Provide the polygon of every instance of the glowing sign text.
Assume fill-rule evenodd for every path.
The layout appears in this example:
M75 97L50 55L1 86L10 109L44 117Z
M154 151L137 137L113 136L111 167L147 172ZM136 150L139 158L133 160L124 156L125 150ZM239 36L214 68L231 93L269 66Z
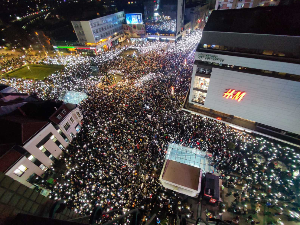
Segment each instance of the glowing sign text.
M246 92L237 91L234 89L228 89L225 93L224 91L223 97L227 99L230 98L233 100L235 100L239 102L243 99L246 94Z

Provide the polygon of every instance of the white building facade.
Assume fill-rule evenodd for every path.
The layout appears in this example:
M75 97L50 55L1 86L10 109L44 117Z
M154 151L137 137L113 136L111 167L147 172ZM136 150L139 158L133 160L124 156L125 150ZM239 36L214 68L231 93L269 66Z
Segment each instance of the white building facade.
M32 184L27 180L34 174L40 176L55 162L66 148L68 144L63 138L57 131L53 125L49 123L39 132L22 147L28 152L28 153L13 165L5 174L25 185L31 188Z
M281 29L273 25L279 15L275 6L269 8L256 8L244 10L233 10L229 12L221 11L214 11L211 16L203 32L202 38L195 54L195 59L189 95L187 101L190 109L210 118L217 119L226 123L235 125L243 129L255 132L293 144L300 145L300 55L298 50L300 46L300 32L292 29L294 21L283 21L284 25L291 29L284 36ZM236 17L234 21L242 20L253 13L265 15L266 11L273 19L262 25L265 29L261 27L240 27L230 22L221 22L216 25L215 21L226 21L227 16ZM292 14L297 14L296 10L285 8ZM259 33L267 31L272 34Z
M58 125L60 129L58 132L60 133L62 131L69 140L69 141L73 141L72 140L80 130L81 129L81 125L82 117L81 113L78 107L77 107L71 111Z
M34 180L38 176L42 176L44 172L50 168L54 162L58 160L72 140L80 130L81 126L82 116L78 107L71 108L68 112L68 107L67 107L64 103L58 111L60 114L55 113L56 117L62 116L58 125L54 123L52 117L50 117L51 122L48 123L43 127L22 146L12 147L22 151L19 158L9 169L4 174L31 188L35 188Z
M72 21L73 27L78 39L79 43L83 44L87 43L96 44L102 44L105 42L109 44L108 40L123 35L122 25L125 21L125 17L124 10L116 13L102 17L97 18L87 21Z
M190 103L238 117L270 126L300 135L300 122L299 118L300 112L300 82L293 80L280 78L280 73L300 76L300 65L291 63L245 58L225 55L196 52L197 59L194 66L189 99ZM273 72L278 73L277 77L272 77ZM265 74L257 72L265 70ZM251 68L247 67L251 64Z

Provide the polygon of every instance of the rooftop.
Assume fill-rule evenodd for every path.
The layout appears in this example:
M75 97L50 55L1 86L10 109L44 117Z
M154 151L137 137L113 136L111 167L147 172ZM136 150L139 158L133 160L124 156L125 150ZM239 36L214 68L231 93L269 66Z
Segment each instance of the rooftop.
M39 120L30 118L23 115L16 115L10 114L0 118L0 122L1 126L5 127L5 129L0 129L0 144L6 144L11 143L18 144L22 145L23 144L27 141L36 133L45 126L48 122L46 121Z
M163 176L161 177L165 180L185 187L190 188L194 190L198 190L199 181L199 177L201 180L200 173L200 168L198 168L184 164L170 160L167 160Z
M300 18L299 14L300 8L299 6L279 6L275 7L271 6L272 7L261 7L242 9L220 10L214 10L211 15L203 31L214 31L225 32L244 33L267 34L279 35L296 36L300 36Z

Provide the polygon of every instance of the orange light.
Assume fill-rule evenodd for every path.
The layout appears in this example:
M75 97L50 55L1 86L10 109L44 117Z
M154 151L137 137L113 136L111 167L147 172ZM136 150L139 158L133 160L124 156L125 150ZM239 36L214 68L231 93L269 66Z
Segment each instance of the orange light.
M237 100L239 102L243 99L246 94L246 92L239 92L241 91L238 92L234 95L232 99Z
M229 97L232 98L235 91L236 90L232 89L234 90L230 89L228 91L224 93L223 98L224 96L227 100Z
M222 120L223 119L219 117L215 118L218 120Z
M233 100L235 100L239 102L243 99L246 94L246 92L237 91L234 89L229 89L228 91L224 92L223 97L227 99L230 98Z

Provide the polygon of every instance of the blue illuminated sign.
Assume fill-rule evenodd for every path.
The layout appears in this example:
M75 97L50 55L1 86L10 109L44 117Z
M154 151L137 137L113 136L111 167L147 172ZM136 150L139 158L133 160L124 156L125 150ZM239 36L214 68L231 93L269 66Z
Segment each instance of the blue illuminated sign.
M140 13L133 13L131 14L126 14L126 23L129 24L141 24L143 23L142 18L142 14Z

